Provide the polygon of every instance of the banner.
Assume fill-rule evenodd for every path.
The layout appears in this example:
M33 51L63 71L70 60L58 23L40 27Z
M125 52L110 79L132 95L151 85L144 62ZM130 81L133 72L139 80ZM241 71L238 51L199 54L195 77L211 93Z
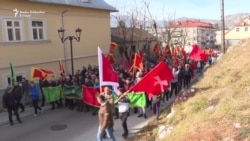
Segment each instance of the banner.
M88 105L96 107L100 107L100 105L97 100L96 96L99 95L100 92L100 88L96 88L90 87L82 86L82 98L84 99L82 99L84 103L88 104Z
M63 98L62 92L62 88L61 86L58 86L54 87L44 87L43 90L45 98L47 102L53 102L58 100L62 98Z
M91 87L82 86L82 94L83 102L91 106L97 107L101 106L100 105L97 100L96 96L99 95L100 91L100 89L99 88L95 88ZM128 93L128 97L130 100L130 106L133 107L145 107L146 105L146 96L144 92L138 92L134 93L130 92L132 93ZM113 94L115 100L117 99L117 95L115 94Z
M77 86L78 85L74 85L72 86L64 86L63 90L63 94L65 98L74 99L82 99L82 91L81 87Z
M128 97L130 100L130 106L133 107L145 107L146 105L146 96L144 92L138 92L136 93L130 93L129 92Z

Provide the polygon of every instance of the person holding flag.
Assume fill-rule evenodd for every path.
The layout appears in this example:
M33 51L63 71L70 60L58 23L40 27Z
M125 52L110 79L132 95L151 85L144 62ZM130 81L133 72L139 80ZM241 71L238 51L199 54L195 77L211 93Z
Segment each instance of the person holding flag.
M128 131L127 123L127 119L129 115L129 105L130 101L127 95L128 91L126 93L125 90L126 89L120 88L118 92L118 98L115 102L116 105L118 102L118 107L120 118L122 123L123 131L124 131L122 135L125 138L127 138L129 132Z

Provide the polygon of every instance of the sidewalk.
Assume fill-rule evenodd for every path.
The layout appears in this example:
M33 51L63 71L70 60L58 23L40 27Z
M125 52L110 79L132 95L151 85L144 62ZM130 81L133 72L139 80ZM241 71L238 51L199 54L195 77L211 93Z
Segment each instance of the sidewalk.
M34 112L34 108L29 105L26 105L25 107L25 111L23 113L19 113L20 119L23 120L21 119L29 116L33 116ZM8 124L9 124L8 113L7 111L2 111L4 112L0 112L0 126L2 126ZM44 112L45 112L51 108L51 105L46 105L43 107L41 107L43 111ZM14 115L13 114L12 118L15 124L16 120L16 116Z

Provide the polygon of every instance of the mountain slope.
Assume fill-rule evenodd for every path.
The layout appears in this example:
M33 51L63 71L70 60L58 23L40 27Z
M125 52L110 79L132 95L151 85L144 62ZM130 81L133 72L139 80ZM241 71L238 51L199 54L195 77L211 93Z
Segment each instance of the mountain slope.
M234 140L241 141L245 141L250 140L250 66L250 42L249 40L232 48L227 54L223 55L219 61L211 67L206 70L200 78L193 84L193 88L196 90L194 94L189 96L188 100L179 99L172 107L172 116L167 118L165 114L170 112L170 108L166 109L161 115L162 118L160 122L156 122L152 120L150 128L145 128L143 132L139 132L135 138L139 136L144 137L149 135L148 140L160 140L157 135L158 130L163 126L172 128L171 133L169 130L162 141L173 141L216 141L221 140L230 141ZM169 128L165 128L166 131Z

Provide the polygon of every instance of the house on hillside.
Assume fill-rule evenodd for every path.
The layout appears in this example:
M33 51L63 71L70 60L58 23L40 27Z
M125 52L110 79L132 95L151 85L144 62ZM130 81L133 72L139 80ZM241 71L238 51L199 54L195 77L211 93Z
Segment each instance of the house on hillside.
M232 27L229 31L225 33L225 40L226 40L232 45L236 44L241 40L247 39L250 38L250 16L248 16L246 17L238 23Z
M175 21L171 23L170 28L170 35L165 35L168 36L172 36L166 38L170 38L170 44L179 44L184 47L187 52L191 52L190 48L193 44L197 44L202 47L213 48L215 44L216 34L215 35L216 30L213 26L213 23L203 22L199 20L183 20L181 21Z
M11 58L15 73L18 81L23 77L30 79L31 67L36 67L54 71L59 77L59 60L62 60L67 74L71 73L70 68L71 64L70 60L71 56L70 45L69 39L64 43L61 42L58 33L58 29L62 26L65 30L65 36L76 35L75 30L78 28L82 29L82 33L80 37L80 42L73 40L73 55L75 70L81 69L83 65L93 64L97 64L97 47L100 46L104 52L108 52L111 40L110 35L110 13L116 11L116 9L108 4L103 0L25 0L1 0L0 11L0 74L1 79L0 84L0 89L7 87L9 83L10 72L8 67L9 65L9 57Z
M155 45L156 41L156 39L153 35L149 33L145 30L138 28L111 28L111 41L117 43L119 48L118 52L115 55L115 59L118 59L118 63L121 57L120 57L119 53L123 53L126 50L129 57L133 52L137 52L138 50L142 50L143 52L147 54L148 58L149 57L154 45Z

